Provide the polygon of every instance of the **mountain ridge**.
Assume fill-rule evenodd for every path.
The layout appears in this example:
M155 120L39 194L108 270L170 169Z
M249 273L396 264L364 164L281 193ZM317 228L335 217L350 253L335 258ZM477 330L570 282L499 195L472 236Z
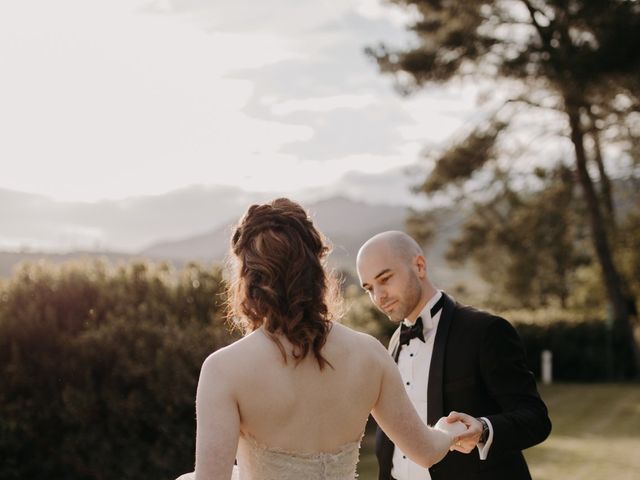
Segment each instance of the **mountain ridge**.
M75 260L82 261L100 259L112 264L124 263L139 259L155 262L166 261L179 268L191 261L207 264L222 264L227 256L233 227L240 218L234 217L203 233L154 242L134 253L83 250L63 253L47 253L31 251L21 252L0 252L0 277L9 277L20 262L47 261L56 264ZM335 196L304 205L317 227L327 238L332 248L329 260L330 267L354 274L357 251L366 240L378 232L389 230L405 230L405 220L409 211L408 207L401 206L374 204L341 196ZM452 269L446 261L444 255L450 239L458 234L463 217L454 211L446 211L447 221L432 243L425 248L428 264L432 278L444 288L476 281L477 277L469 267Z

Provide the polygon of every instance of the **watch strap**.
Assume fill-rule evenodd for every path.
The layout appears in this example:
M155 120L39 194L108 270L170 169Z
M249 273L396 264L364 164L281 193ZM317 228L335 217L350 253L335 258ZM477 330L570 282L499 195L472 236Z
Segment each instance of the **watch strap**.
M488 439L490 431L489 427L486 421L482 418L477 418L477 419L482 425L482 430L479 442L485 444Z

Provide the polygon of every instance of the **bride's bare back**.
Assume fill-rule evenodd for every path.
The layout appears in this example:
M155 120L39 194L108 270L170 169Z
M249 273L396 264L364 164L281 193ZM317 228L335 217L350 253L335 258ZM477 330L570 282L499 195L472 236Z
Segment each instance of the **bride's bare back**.
M374 348L376 340L335 323L323 349L323 355L333 367L327 366L321 371L315 358L307 356L297 366L290 355L286 364L276 344L260 329L223 351L219 352L220 361L233 377L232 383L238 403L241 432L253 437L261 443L288 450L307 452L334 452L340 445L360 439L368 416L379 395L382 372L379 356L381 348ZM289 356L292 348L284 337L279 337Z

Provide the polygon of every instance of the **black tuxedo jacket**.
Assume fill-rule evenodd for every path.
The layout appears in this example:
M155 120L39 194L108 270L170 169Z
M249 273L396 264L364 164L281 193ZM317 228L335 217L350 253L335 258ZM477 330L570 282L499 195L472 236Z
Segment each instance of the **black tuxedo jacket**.
M504 319L456 302L445 294L443 310L438 324L430 366L427 403L428 422L431 426L441 417L453 411L463 412L476 417L487 417L493 426L493 441L486 460L480 460L477 450L464 454L454 451L448 453L444 459L429 469L433 480L465 479L518 480L532 479L521 450L542 442L550 433L551 425L546 407L538 394L534 377L527 367L523 345L515 329ZM379 427L376 436L376 453L379 465L379 480L390 480L394 445ZM394 358L398 345L398 330L391 340L389 349Z

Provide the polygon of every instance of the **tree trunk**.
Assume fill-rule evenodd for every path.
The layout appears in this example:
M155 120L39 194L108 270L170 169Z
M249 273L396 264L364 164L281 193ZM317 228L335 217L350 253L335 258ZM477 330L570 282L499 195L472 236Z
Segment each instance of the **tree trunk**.
M587 160L584 145L584 131L580 121L580 104L569 98L565 98L566 109L570 125L570 137L575 149L578 179L582 188L590 219L591 236L603 276L603 281L614 314L614 334L618 334L625 342L635 366L635 375L640 374L640 354L634 338L627 302L624 294L623 281L615 266L595 189L587 168Z
M607 222L611 229L611 232L615 235L616 228L615 213L612 196L612 192L611 183L605 168L604 164L599 136L599 132L596 126L596 120L591 112L589 110L590 127L591 127L589 132L594 144L594 159L598 167L600 182L600 190L607 216Z

